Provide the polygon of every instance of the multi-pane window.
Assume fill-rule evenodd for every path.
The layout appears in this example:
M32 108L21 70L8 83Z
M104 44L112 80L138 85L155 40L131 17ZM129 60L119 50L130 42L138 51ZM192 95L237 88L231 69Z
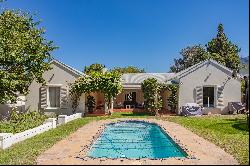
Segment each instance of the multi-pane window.
M203 87L203 107L212 107L216 106L214 105L215 99L214 101L215 97L214 92L214 87Z
M49 87L49 99L48 106L51 107L60 107L60 87Z

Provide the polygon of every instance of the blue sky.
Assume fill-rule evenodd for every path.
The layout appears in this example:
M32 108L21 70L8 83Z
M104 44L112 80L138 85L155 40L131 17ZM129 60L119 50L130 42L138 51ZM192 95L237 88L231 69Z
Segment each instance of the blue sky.
M181 49L191 45L200 44L205 44L216 36L218 23L223 23L225 32L230 40L241 48L240 55L244 57L249 56L249 4L248 0L8 0L1 4L1 8L14 9L20 9L36 14L38 18L42 19L42 25L46 30L46 38L54 41L55 45L59 46L59 49L53 52L53 56L57 59L79 70L83 70L84 66L94 63L100 63L104 64L109 68L131 65L143 68L148 72L167 72L173 63L174 58L180 57L179 53Z

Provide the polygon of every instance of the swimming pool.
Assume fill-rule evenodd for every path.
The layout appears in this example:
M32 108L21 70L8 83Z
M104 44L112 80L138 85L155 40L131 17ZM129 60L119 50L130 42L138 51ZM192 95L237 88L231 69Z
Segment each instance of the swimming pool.
M158 125L146 122L140 121L133 121L122 121L106 125L105 129L99 137L93 144L90 149L87 155L88 156L96 158L128 158L132 159L145 158L150 158L154 159L174 157L185 157L188 155L180 147L180 146L175 143Z

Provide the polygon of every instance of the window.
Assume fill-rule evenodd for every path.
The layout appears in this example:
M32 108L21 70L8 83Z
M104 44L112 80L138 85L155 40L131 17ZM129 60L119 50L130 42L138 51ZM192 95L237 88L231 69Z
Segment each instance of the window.
M48 91L49 97L48 106L51 107L60 107L60 87L49 87Z
M215 106L214 103L215 100L213 99L215 98L214 91L214 87L203 87L203 107L213 107Z
M136 101L136 92L131 92L127 94L125 94L125 101Z

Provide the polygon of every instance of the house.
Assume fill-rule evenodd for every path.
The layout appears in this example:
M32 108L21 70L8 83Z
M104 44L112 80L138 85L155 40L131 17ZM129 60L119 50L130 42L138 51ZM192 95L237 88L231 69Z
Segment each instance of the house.
M213 113L225 114L228 113L228 102L241 102L241 81L240 83L241 76L238 74L236 78L232 78L233 71L222 65L213 60L206 60L208 61L201 62L186 69L176 74L175 78L179 83L179 99L178 104L179 106L178 113L182 112L180 107L186 103L196 103L205 108L203 113L206 114L210 112Z
M64 114L68 115L72 113L71 102L69 96L69 84L74 82L77 78L85 74L63 63L56 60L52 60L51 65L52 69L43 73L43 77L47 83L45 86L42 85L34 81L31 84L29 88L30 93L26 96L25 109L36 110L41 110L47 113L55 114L59 115L60 114ZM80 104L76 112L84 112L85 106L85 96L84 93L81 97Z
M178 103L178 109L176 113L181 114L181 106L187 103L196 103L206 108L204 114L209 113L207 112L226 114L228 110L227 106L229 102L241 102L241 89L240 78L232 78L232 71L224 66L212 60L206 60L208 61L201 62L178 73L139 73L123 74L121 78L122 79L123 91L114 98L113 103L113 110L122 109L124 110L129 109L139 109L143 107L144 100L141 88L141 83L148 78L156 78L159 82L164 83L171 84L174 82L179 82ZM63 63L56 60L54 60L50 63L53 69L44 73L43 76L47 82L47 85L43 86L35 82L33 82L29 88L30 92L26 97L25 109L42 110L47 113L66 114L72 114L71 102L69 96L69 83L73 83L77 78L85 74ZM91 93L90 95L94 96L96 103L96 111L104 114L104 95L100 93ZM168 112L169 109L167 99L171 93L167 89L161 94L163 101L163 109ZM86 113L88 111L85 107L86 98L85 94L82 94L77 111Z

